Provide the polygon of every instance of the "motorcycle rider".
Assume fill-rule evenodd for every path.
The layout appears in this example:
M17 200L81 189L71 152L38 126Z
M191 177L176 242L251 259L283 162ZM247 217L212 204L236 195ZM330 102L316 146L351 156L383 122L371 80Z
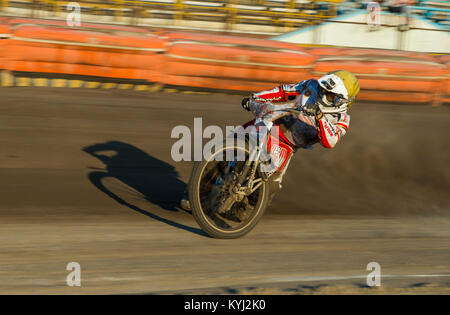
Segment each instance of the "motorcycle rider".
M326 148L333 148L347 132L349 127L350 117L347 112L353 104L360 89L359 82L355 75L345 70L336 70L328 73L318 79L311 79L302 81L296 84L287 84L278 86L273 89L252 94L242 100L242 107L246 110L256 113L268 102L275 104L300 100L299 96L308 100L303 107L303 112L299 114L290 114L277 119L276 122L292 147L297 148L311 148L312 144L319 143ZM281 187L281 182L288 165L286 165L281 172L277 172L270 177L270 200L275 194ZM190 204L186 195L180 202L181 209L190 210Z

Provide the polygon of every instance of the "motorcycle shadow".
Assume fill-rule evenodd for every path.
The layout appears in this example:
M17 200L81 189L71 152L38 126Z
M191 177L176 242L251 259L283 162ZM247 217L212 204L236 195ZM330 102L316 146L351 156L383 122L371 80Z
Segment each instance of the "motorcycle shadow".
M95 187L120 204L124 205L133 210L149 217L153 219L167 224L171 226L204 236L207 236L201 229L193 228L166 218L160 216L143 209L119 196L118 192L114 192L105 185L105 179L112 179L125 184L126 190L134 192L138 199L143 199L162 208L170 212L175 212L179 211L178 203L182 196L186 188L186 184L178 178L178 174L173 166L148 154L140 149L130 144L118 141L110 141L87 146L82 148L83 151L102 161L105 165L105 169L97 170L93 171L88 174L88 178Z

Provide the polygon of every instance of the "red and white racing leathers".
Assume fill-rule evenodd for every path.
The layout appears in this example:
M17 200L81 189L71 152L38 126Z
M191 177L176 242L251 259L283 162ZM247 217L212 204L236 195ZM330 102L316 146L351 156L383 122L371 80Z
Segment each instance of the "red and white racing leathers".
M275 121L280 127L283 133L295 148L312 148L313 144L320 142L323 147L332 149L346 133L349 127L350 117L346 112L331 114L326 113L319 119L313 116L309 116L303 113L299 114L292 114L280 118ZM293 101L302 95L308 96L314 94L318 94L321 88L316 79L310 79L296 84L282 85L273 89L252 94L252 100L250 108L254 113L258 111L258 104L263 104L267 101L273 103ZM276 173L271 176L271 197L272 199L276 192L281 186L282 178L286 171L289 165L286 165L281 173Z
M349 127L350 117L346 112L335 114L324 114L322 119L318 120L315 117L304 114L286 116L281 118L277 121L285 134L291 142L297 148L308 148L313 144L319 142L326 148L333 148L346 133ZM319 91L320 87L316 79L312 79L303 81L297 84L286 85L282 85L271 90L259 92L252 95L256 102L260 102L269 101L273 103L292 101L302 94L310 95Z

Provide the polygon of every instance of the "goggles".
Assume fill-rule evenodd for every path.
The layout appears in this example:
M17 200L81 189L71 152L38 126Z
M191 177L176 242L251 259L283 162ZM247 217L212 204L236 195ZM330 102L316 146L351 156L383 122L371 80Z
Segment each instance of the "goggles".
M336 94L331 92L324 89L323 90L323 100L325 104L324 103L325 106L334 107L339 107L349 101L345 99Z

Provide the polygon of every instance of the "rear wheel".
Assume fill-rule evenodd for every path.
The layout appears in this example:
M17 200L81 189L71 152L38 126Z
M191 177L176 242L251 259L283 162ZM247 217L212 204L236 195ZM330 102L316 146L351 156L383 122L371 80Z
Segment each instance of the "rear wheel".
M245 163L248 158L248 149L236 146L220 148L212 157L207 160L198 163L194 166L189 185L189 197L192 210L195 219L200 226L206 233L215 238L238 238L248 233L258 222L262 216L268 203L269 191L269 186L267 182L261 180L261 175L258 170L255 176L258 185L249 195L239 194L232 190L236 185ZM219 155L224 156L223 161L216 161ZM245 155L244 162L237 159Z

